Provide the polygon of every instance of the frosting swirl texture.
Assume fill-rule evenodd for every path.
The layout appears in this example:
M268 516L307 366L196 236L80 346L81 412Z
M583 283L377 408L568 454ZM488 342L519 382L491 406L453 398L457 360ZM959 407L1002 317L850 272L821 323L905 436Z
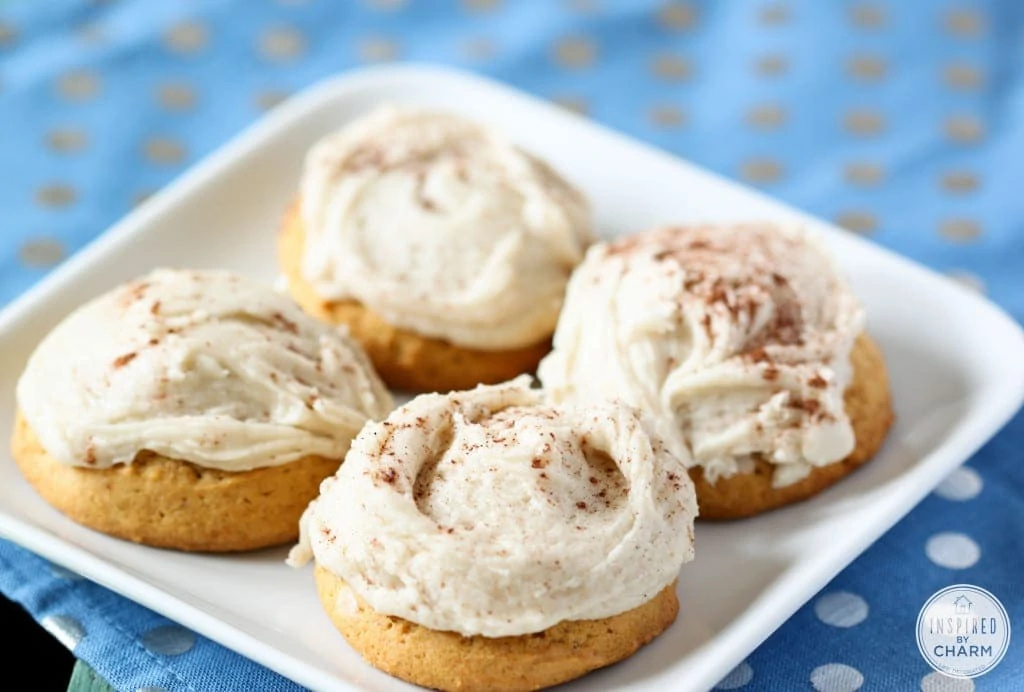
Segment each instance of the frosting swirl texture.
M369 418L383 418L392 407L391 399L359 346L344 334L305 315L292 301L249 279L229 272L157 270L95 299L72 313L38 345L16 387L19 408L49 454L61 463L99 468L131 462L142 449L217 470L240 471L286 463L308 455L342 458L354 436Z
M356 440L337 476L327 480L304 518L304 543L292 552L293 565L313 556L379 613L396 615L435 630L496 637L539 632L562 621L602 618L630 610L646 602L675 579L682 564L693 557L694 489L682 465L649 430L637 412L620 404L600 404L583 408L546 405L540 392L529 389L527 377L509 383L445 395L425 395L398 409L382 423L369 424Z
M864 312L822 246L800 230L766 225L740 226L665 228L594 247L572 278L551 354L541 364L538 375L557 401L586 395L618 398L657 417L666 440L687 463L701 467L710 481L748 469L756 456L776 464L772 482L778 487L799 481L814 467L839 461L853 450L855 441L842 396L851 379L850 350L864 327Z
M552 169L491 130L450 114L383 107L314 145L307 158L300 193L306 244L301 271L320 296L329 300L356 300L394 325L470 348L501 350L527 346L547 338L554 329L568 277L592 239L588 207L582 196Z

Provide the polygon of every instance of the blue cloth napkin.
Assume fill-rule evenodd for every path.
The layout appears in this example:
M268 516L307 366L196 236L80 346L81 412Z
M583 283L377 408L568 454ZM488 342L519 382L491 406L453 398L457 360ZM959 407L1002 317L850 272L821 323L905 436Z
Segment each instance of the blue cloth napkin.
M155 191L280 100L324 76L371 62L408 59L457 65L489 74L773 194L951 275L1024 318L1024 195L1020 191L1020 163L1024 150L1024 3L916 0L856 2L801 0L724 2L443 0L288 1L60 0L0 0L0 304L9 301ZM1024 417L1019 415L993 441L820 593L718 685L721 690L1024 690ZM10 544L0 542L0 591L27 606L36 618L120 690L287 690L296 686L258 665ZM916 650L913 624L925 599L938 588L961 581L985 587L1003 601L1018 632L1002 664L973 683L934 674Z

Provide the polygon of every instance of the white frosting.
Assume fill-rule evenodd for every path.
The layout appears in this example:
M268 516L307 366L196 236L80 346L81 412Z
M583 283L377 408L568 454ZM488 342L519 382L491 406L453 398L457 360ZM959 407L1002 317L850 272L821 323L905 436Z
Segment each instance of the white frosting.
M131 462L142 449L209 468L237 471L281 464L309 455L341 459L354 436L369 418L380 419L392 408L391 399L358 345L344 334L307 316L290 300L246 278L224 271L201 272L158 270L95 299L68 316L37 346L17 386L18 406L47 452L60 463L98 468Z
M849 357L853 343L864 327L864 312L821 245L796 229L760 225L663 229L592 248L571 281L551 353L540 365L539 377L556 400L593 396L618 398L657 417L667 441L690 464L702 466L709 481L749 469L755 456L776 464L773 481L778 488L805 478L811 468L839 461L853 450L855 440L842 397L852 375Z
M531 345L547 338L554 329L568 277L592 239L588 207L580 194L546 165L488 129L450 114L384 107L315 144L308 156L300 190L306 242L301 272L321 297L331 300L355 299L395 325L470 348L501 350Z
M445 395L425 395L396 410L385 422L368 425L358 436L336 477L327 480L303 519L303 542L292 552L291 564L300 564L314 555L318 564L341 578L376 611L401 617L432 629L496 637L538 632L563 621L608 617L641 606L672 582L693 553L694 490L683 465L650 432L635 410L620 404L594 404L582 409L544 404L540 391L529 389L526 377L505 384Z

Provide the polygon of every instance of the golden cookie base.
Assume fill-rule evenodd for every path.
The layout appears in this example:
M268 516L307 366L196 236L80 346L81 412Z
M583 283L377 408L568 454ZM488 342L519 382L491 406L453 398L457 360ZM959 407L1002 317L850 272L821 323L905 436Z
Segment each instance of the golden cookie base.
M807 477L793 484L780 488L772 487L773 464L764 460L757 460L753 471L719 479L713 484L705 479L701 467L690 469L690 477L695 482L700 519L732 519L750 516L807 499L833 484L871 459L882 445L894 419L887 373L882 355L876 344L865 334L856 341L851 353L853 372L852 382L845 393L845 408L854 430L856 443L854 451L842 461L813 469Z
M640 607L604 619L563 622L536 634L496 638L477 636L466 637L456 633L432 630L401 618L377 613L349 590L350 597L338 598L339 590L348 588L339 577L318 565L315 571L317 589L321 602L333 624L357 652L372 665L389 674L420 686L441 690L500 690L507 692L541 689L574 679L594 670L625 659L667 629L676 619L679 607L674 582Z
M52 458L42 447L33 430L19 412L11 442L13 457L25 478L46 501L73 520L85 526L119 538L156 547L199 552L224 552L245 551L297 541L299 519L309 502L318 495L320 483L337 470L341 461L312 455L286 464L240 472L228 472L205 468L144 451L131 463L100 469L65 465Z

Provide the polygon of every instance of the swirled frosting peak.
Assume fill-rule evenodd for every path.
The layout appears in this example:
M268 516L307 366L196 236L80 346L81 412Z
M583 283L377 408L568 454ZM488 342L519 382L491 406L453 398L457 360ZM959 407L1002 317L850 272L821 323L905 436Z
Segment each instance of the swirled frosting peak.
M447 113L382 107L315 145L308 154L300 194L306 244L301 272L323 299L356 300L395 325L467 347L500 350L526 346L546 339L553 331L569 274L591 241L589 212L583 197L549 167L489 129Z
M48 453L59 462L99 469L131 461L143 450L206 467L234 472L281 464L309 455L340 459L366 420L385 417L393 403L359 346L342 333L307 317L292 301L253 281L226 271L158 270L111 291L76 310L44 338L31 357L17 387L18 407Z
M522 378L511 383L444 395L423 395L360 433L337 476L327 480L303 520L306 545L293 551L293 563L301 562L310 548L318 563L338 576L376 611L401 617L436 630L495 637L538 632L566 620L595 619L622 613L646 602L675 579L681 565L693 557L694 490L682 464L668 452L633 409L619 404L596 404L583 408L551 406Z
M592 248L572 279L551 354L541 364L538 375L557 401L582 396L616 397L655 416L673 449L712 480L750 468L754 457L775 463L773 484L784 487L806 476L812 467L837 462L852 451L855 441L842 396L852 377L849 352L864 327L864 312L822 246L800 230L768 225L664 228Z

